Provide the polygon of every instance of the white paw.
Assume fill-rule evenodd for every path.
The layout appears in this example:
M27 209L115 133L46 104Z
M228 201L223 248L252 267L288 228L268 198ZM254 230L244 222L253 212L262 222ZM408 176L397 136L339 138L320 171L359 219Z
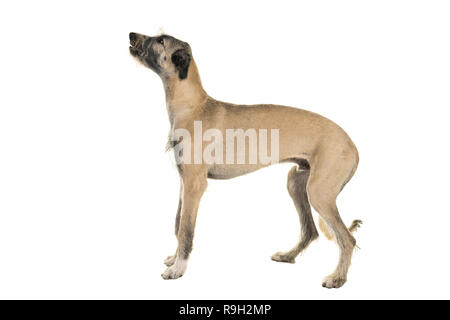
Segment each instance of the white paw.
M322 285L322 286L328 288L339 288L346 282L346 278L338 275L332 274L324 278Z
M174 256L169 256L164 260L164 264L169 267L173 265L174 264L176 259L176 255L172 255Z
M176 279L182 276L186 270L187 266L187 260L177 259L175 259L175 263L171 266L167 268L161 276L162 276L162 278L166 280L171 279Z

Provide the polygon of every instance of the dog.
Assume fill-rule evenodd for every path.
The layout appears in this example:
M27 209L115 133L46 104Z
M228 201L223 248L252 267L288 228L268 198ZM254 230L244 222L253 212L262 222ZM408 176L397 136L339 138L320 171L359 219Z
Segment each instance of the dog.
M323 279L322 286L328 288L340 288L346 281L352 255L356 242L352 234L361 224L361 220L355 220L348 229L341 219L336 204L336 198L342 189L355 173L359 160L357 148L344 130L330 120L315 113L300 109L276 105L238 105L218 101L210 97L203 88L198 70L189 44L165 34L153 37L131 32L129 36L129 52L140 63L158 74L163 83L171 128L169 136L169 146L174 149L181 182L181 190L175 224L175 232L178 242L176 253L165 260L167 268L161 276L165 279L177 279L185 273L189 256L192 250L195 224L200 200L207 187L207 179L228 179L240 176L278 162L292 162L296 165L288 172L287 189L296 207L301 225L301 235L298 243L289 251L276 253L271 257L273 261L294 263L296 258L318 235L311 211L311 205L319 215L319 226L328 239L335 240L340 250L339 262L334 272ZM182 161L194 154L194 160L196 155L185 138L196 134L196 126L200 120L202 129L214 130L215 135L225 134L229 129L242 130L253 129L257 130L276 129L278 133L277 141L270 141L273 146L278 140L278 149L271 151L277 153L278 159L269 162L257 161L240 163L219 161ZM246 159L251 157L251 151L242 146L226 147L225 156L227 160L233 158L233 152L243 151ZM220 139L215 143L225 144ZM176 134L181 130L185 135ZM182 151L178 147L183 144Z

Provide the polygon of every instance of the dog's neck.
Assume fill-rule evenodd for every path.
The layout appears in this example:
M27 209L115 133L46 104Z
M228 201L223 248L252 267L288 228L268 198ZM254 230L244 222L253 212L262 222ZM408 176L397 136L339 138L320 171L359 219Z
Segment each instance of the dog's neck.
M192 58L189 68L187 79L179 79L178 76L169 78L163 81L166 95L166 104L171 126L176 121L190 116L197 110L201 109L204 106L208 96L203 88L198 70L194 60Z

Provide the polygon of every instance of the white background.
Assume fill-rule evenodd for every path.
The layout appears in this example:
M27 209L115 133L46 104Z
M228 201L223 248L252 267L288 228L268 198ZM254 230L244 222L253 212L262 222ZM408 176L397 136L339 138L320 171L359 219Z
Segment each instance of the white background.
M389 1L222 2L115 1L10 1L0 4L0 298L40 298L237 299L448 298L450 259L448 229L449 153L448 149L450 93L450 9L447 1ZM320 280L335 269L338 248L322 236L292 265L270 261L273 252L290 249L296 242L300 231L297 214L285 187L289 164L279 165L229 181L210 181L199 210L193 251L187 272L180 280L163 281L164 258L175 251L174 220L177 206L179 181L172 156L164 151L169 127L161 81L153 72L137 65L128 52L128 33L132 31L155 35L162 26L165 32L190 43L207 92L216 99L237 103L275 103L305 108L324 115L344 127L360 150L359 170L337 200L341 215L347 224L358 217L365 223L355 235L360 249L355 252L347 283L341 290L322 289Z

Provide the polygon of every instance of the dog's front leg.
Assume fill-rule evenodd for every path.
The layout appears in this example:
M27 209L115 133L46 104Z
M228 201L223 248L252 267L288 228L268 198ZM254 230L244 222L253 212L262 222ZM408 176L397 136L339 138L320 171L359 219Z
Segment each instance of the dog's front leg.
M178 247L176 253L174 263L161 275L165 279L177 279L183 275L187 267L187 263L189 255L192 250L192 246L197 213L200 200L207 186L206 173L199 170L190 170L187 168L183 171L182 178L181 213L178 229L177 240L178 238Z
M180 196L178 206L177 212L175 220L175 236L178 237L178 233L180 222L181 217L182 199L182 190L180 192ZM171 256L169 256L164 260L164 264L169 267L173 265L175 263L176 257L176 251L175 254ZM181 190L182 188L182 186L181 185Z

